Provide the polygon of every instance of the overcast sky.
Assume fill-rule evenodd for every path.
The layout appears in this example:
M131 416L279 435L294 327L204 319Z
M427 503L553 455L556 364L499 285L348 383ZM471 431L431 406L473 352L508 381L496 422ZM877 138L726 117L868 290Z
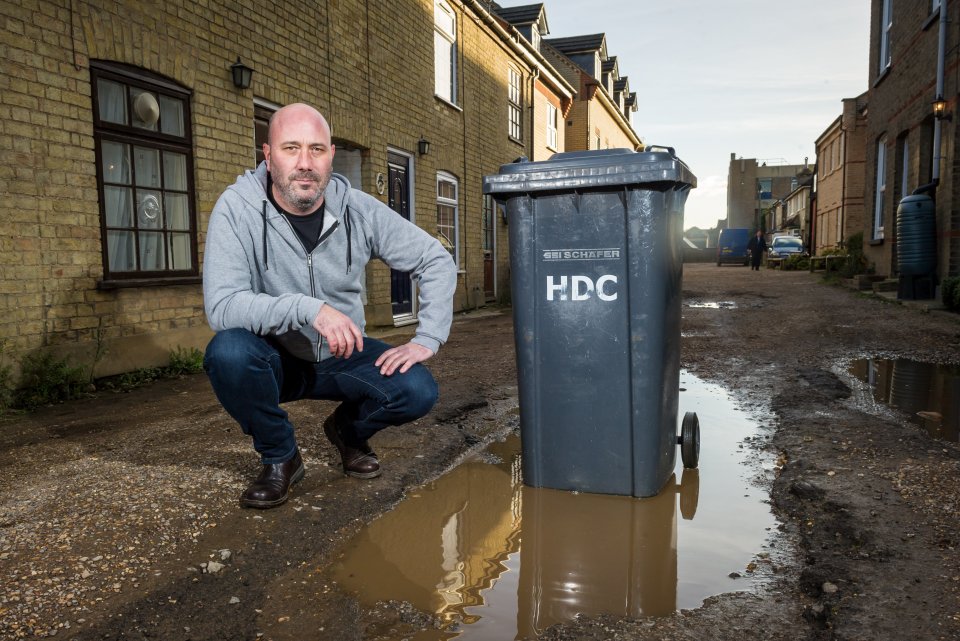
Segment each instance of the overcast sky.
M551 38L605 32L608 54L617 57L621 76L628 76L630 89L638 95L638 110L633 115L634 128L646 143L671 146L699 179L687 202L684 227L710 228L726 215L726 183L730 154L791 164L815 163L814 141L840 113L842 99L866 92L868 79L870 0L808 0L801 2L773 0L544 0ZM530 0L498 0L503 7L531 4Z

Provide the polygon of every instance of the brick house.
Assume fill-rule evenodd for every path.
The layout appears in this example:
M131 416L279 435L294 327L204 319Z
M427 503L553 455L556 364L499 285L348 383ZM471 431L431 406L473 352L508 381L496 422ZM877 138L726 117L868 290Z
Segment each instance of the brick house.
M864 164L866 125L867 93L858 97L843 99L842 112L815 141L817 164L817 210L812 232L811 254L820 255L824 250L838 248L848 241L850 236L864 230Z
M148 4L117 0L92 3L14 2L0 6L0 41L7 55L0 74L0 144L7 152L0 173L0 214L7 223L0 238L0 339L5 363L47 348L100 376L166 363L171 348L204 346L210 335L203 312L201 286L204 238L209 212L223 189L256 163L270 114L282 105L300 101L316 105L330 120L337 149L335 170L442 240L460 266L456 311L509 297L505 223L481 192L482 177L521 155L539 156L539 106L545 101L569 113L575 89L524 39L477 0L401 0L382 8L357 0L323 3L287 0L280 6L218 0L200 4L179 0ZM377 262L367 267L365 301L370 326L400 325L416 318L415 290L409 278ZM250 87L235 86L231 78L233 64L254 70ZM512 73L517 77L521 95L511 93Z
M512 7L503 7L491 2L493 11L505 26L513 27L520 35L528 53L528 62L533 70L532 87L530 91L533 97L533 116L531 137L532 145L529 159L533 161L547 160L554 153L567 150L565 130L562 124L572 108L576 90L544 57L540 50L543 37L549 33L546 11L542 3Z
M625 76L621 79L617 60L608 56L605 34L548 39L542 41L541 51L554 68L576 88L577 93L566 122L566 151L615 148L642 150L644 144L632 127L632 114L637 108L636 95L628 90Z
M789 193L778 199L772 204L768 211L764 228L767 233L787 233L803 239L805 247L809 248L810 226L812 218L813 198L812 186L813 182L812 172L808 169L806 173L801 173L793 184L793 188Z
M946 0L925 0L914 2L894 2L890 0L872 0L865 157L864 246L866 259L879 276L897 277L896 210L901 199L921 187L935 200L936 234L935 241L937 276L941 278L960 273L960 214L954 205L957 184L956 151L958 41L956 31L947 25L960 22L960 4ZM942 98L945 110L941 117L934 114L934 102Z
M782 196L787 195L798 187L798 176L806 169L806 165L791 165L780 162L765 161L749 158L737 157L735 153L731 153L728 171L727 194L727 228L747 228L754 230L760 228L767 232L776 230L774 218L771 214L777 200Z

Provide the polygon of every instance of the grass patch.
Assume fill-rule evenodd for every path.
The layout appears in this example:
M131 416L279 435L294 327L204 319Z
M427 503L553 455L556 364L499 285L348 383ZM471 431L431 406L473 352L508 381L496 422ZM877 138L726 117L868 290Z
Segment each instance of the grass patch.
M941 283L941 297L944 307L948 310L956 312L960 310L960 277L945 277Z
M89 383L82 367L72 366L64 359L57 359L52 352L46 351L28 355L22 359L20 377L13 395L12 406L18 409L31 410L44 405L81 398L89 393Z
M178 348L170 352L170 360L168 366L141 368L126 373L97 379L92 384L83 367L71 365L64 359L57 359L52 352L45 351L25 356L21 361L20 377L18 381L13 380L10 366L0 365L0 413L11 410L31 411L43 406L87 397L97 390L124 392L133 390L159 380L177 378L203 371L203 352L195 348Z

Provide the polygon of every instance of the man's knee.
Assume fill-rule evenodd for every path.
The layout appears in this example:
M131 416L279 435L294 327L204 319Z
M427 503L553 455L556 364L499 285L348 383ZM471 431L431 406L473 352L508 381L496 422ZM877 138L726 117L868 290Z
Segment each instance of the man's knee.
M207 346L205 352L205 362L215 363L226 362L231 362L248 358L251 346L261 339L248 330L242 329L228 329L216 333Z
M415 364L404 376L405 387L404 385L405 406L412 420L426 415L434 406L438 398L439 389L437 383L428 369L420 364Z
M210 341L206 347L204 361L204 368L207 373L212 376L216 374L229 376L230 372L239 373L254 365L267 361L275 351L260 337L245 329L229 329L218 332Z

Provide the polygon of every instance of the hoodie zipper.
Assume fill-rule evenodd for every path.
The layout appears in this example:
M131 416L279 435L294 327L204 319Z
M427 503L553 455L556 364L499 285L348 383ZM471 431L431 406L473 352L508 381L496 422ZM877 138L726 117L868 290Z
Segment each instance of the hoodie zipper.
M319 237L318 242L313 251L307 254L307 264L310 277L311 293L316 298L316 288L314 279L313 262L313 252L317 251L339 226L339 221L335 220L333 225ZM323 340L323 336L318 334L318 340L316 357L318 362L321 360L321 356Z
M281 217L285 222L305 253L307 258L307 264L310 287L310 293L312 297L316 298L317 291L313 268L313 254L338 228L340 224L339 220L334 219L334 224L325 232L319 237L318 242L313 251L307 252L306 248L293 226L287 218L281 214ZM318 334L318 340L316 354L317 361L320 362L323 340L323 336Z

